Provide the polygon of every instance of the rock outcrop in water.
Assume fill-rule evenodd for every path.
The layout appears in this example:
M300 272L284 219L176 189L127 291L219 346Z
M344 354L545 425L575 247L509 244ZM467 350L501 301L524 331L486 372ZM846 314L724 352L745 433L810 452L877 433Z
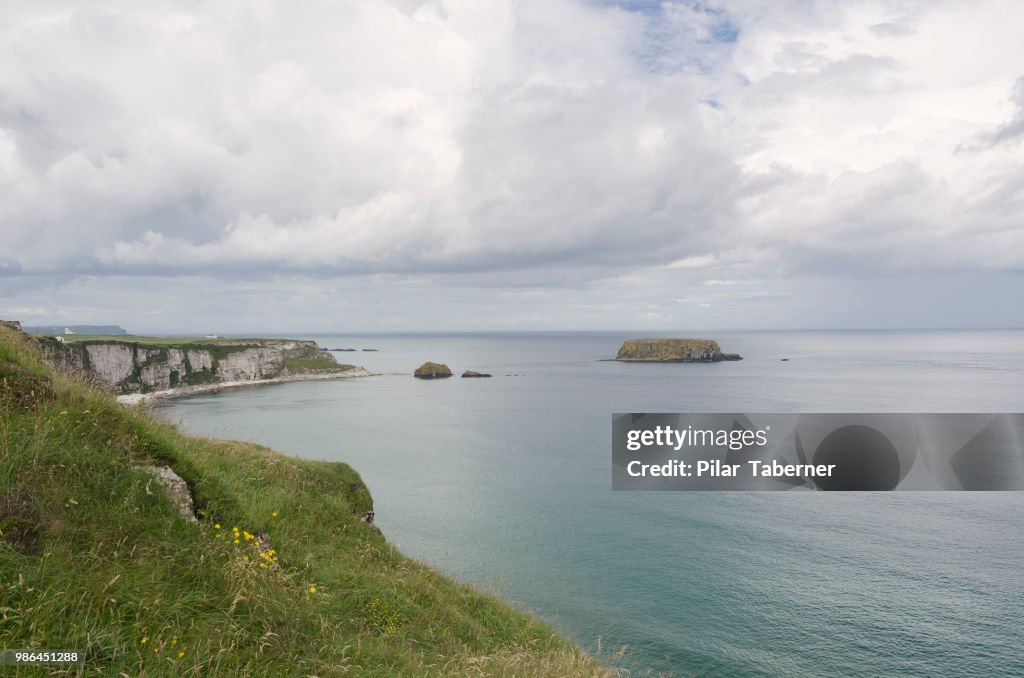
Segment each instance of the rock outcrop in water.
M418 378L427 379L444 378L451 377L452 373L449 367L445 364L436 363L428 361L424 363L414 371L414 376Z
M632 339L624 341L615 359L619 361L634 362L714 362L740 360L740 355L733 353L723 353L715 340L687 338L647 338L645 339Z
M489 378L493 376L488 373L482 373L471 370L465 370L461 376L463 378Z
M40 338L40 345L50 362L61 371L90 376L120 394L146 393L183 387L266 380L303 375L328 375L353 370L353 366L339 364L312 341L262 339L244 340L180 340L168 339L166 344L152 339L94 339L75 341Z

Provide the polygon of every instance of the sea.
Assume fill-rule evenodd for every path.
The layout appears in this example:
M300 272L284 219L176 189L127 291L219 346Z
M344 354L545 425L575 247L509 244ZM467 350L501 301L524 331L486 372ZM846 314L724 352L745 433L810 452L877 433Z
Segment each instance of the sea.
M362 365L379 376L348 380L298 382L233 390L164 402L157 410L188 432L257 442L294 456L346 462L359 471L374 496L376 525L405 553L538 616L586 650L637 675L731 676L1024 676L1024 492L625 492L612 490L611 424L613 412L1024 412L1024 331L981 331L617 332L303 335L332 350L339 362ZM626 337L707 335L744 360L710 364L608 362ZM457 376L443 380L415 380L411 372L426 360L447 363ZM466 368L493 374L491 379L459 379Z

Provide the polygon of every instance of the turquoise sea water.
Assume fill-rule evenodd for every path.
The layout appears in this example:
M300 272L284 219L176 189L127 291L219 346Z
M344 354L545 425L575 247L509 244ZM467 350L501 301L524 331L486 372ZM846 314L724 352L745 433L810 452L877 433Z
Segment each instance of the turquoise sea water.
M236 390L169 402L159 410L188 431L259 442L296 456L347 461L361 473L374 495L378 526L405 552L538 614L588 650L608 654L626 645L623 665L687 676L973 676L1024 675L1024 493L612 493L610 434L612 412L1024 412L1024 331L999 332L704 332L745 357L742 362L713 364L622 364L608 361L622 340L638 333L311 336L327 348L375 348L379 351L334 353L338 360L362 365L382 375L360 380L304 382ZM415 380L410 372L425 359L495 374L493 379Z

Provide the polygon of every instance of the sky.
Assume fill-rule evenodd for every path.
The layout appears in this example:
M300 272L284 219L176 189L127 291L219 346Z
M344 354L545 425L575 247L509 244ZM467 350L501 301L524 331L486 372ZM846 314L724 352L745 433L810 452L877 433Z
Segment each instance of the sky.
M1011 1L710 0L706 2L543 0L355 0L174 2L17 0L0 3L0 317L32 324L120 324L134 333L579 330L616 329L992 328L1024 326L1024 2Z

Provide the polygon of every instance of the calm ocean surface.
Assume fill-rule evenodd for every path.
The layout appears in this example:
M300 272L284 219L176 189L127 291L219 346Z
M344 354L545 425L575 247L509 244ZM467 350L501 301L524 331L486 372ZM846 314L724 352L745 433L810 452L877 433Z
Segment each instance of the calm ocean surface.
M383 376L347 381L302 382L225 392L164 403L161 413L190 432L254 441L297 456L348 462L360 472L374 496L378 526L404 552L541 616L585 648L606 655L626 645L622 666L700 676L975 676L1024 675L1024 493L896 493L888 494L611 492L610 426L612 412L1024 412L1024 332L711 332L724 349L745 355L743 362L712 364L622 364L608 361L624 338L652 333L309 336L328 348L376 348L378 352L334 353L338 361L359 364ZM447 363L458 376L465 368L494 373L493 379L415 380L411 370L427 359Z

